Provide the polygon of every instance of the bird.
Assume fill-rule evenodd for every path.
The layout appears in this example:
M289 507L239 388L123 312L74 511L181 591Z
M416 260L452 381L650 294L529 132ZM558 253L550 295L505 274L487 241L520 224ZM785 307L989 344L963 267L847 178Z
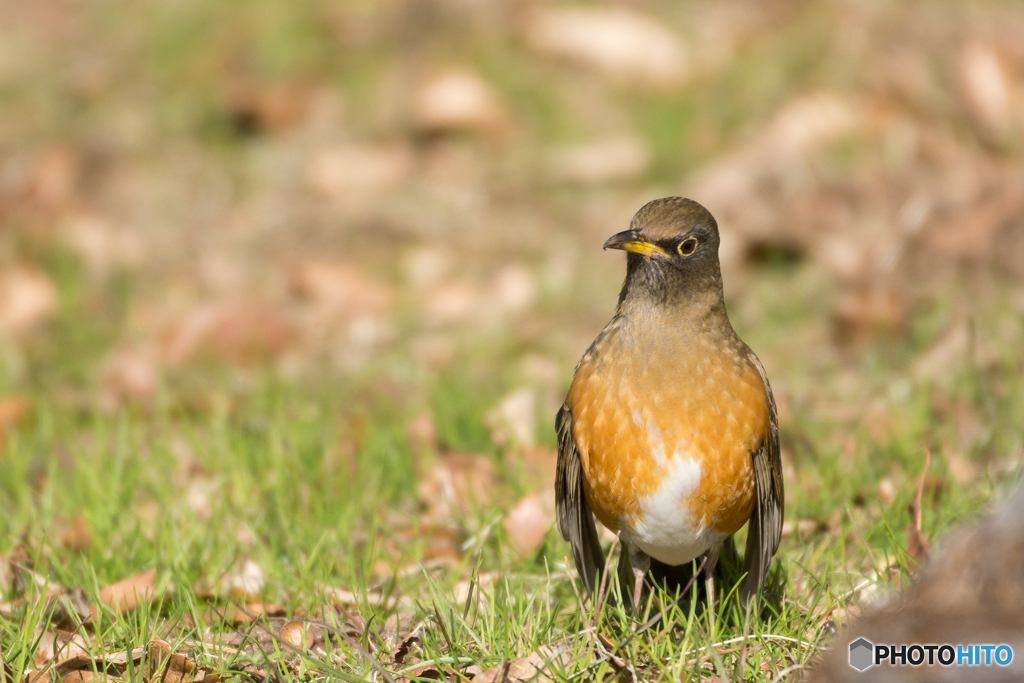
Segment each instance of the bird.
M646 203L634 216L628 229L611 236L602 248L627 251L625 279L614 315L579 360L565 400L555 419L558 447L555 488L557 527L571 547L577 571L589 593L597 591L606 564L593 517L620 538L620 580L632 578L633 608L639 607L641 589L652 559L672 567L700 561L712 617L714 613L714 569L722 551L734 552L733 535L749 521L740 594L744 606L758 598L780 541L784 514L784 491L776 406L766 372L759 359L735 332L727 314L718 252L720 240L717 223L709 211L697 202L683 197L668 197Z

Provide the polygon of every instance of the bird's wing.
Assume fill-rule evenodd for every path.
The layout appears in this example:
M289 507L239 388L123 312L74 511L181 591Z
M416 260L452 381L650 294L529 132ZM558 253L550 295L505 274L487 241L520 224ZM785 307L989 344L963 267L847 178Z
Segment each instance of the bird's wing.
M589 593L594 593L603 570L605 559L599 541L593 515L584 495L583 471L579 453L574 441L572 431L572 414L567 404L563 404L556 417L556 430L558 438L558 453L555 491L557 522L561 535L571 545L576 567Z
M769 429L760 447L753 455L756 490L755 510L750 520L744 559L744 572L747 574L740 592L745 605L750 598L758 595L762 584L768 573L771 561L780 543L784 514L784 486L780 451L776 405L766 373L759 359L751 351L750 358L760 375L767 395L769 407Z

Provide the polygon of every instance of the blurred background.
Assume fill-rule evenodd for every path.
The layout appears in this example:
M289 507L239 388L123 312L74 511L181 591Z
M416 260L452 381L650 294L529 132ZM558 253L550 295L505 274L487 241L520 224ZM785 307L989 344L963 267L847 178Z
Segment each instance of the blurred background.
M651 198L681 194L705 204L719 220L727 299L734 326L764 361L779 401L793 524L809 518L802 532L835 528L836 505L890 504L914 487L924 446L933 447L942 479L930 491L1015 471L1020 463L1024 308L1024 5L1011 1L741 0L560 2L535 0L169 1L11 0L0 2L0 419L22 448L4 489L21 516L6 521L4 547L38 524L108 536L128 522L93 502L104 487L77 481L71 501L38 508L18 481L42 491L83 453L105 453L122 428L135 435L128 453L161 452L181 497L159 486L123 492L120 507L152 519L154 498L205 520L221 504L236 518L286 503L227 495L218 467L253 434L266 435L268 414L311 426L308 451L297 446L299 473L265 481L303 515L302 495L325 496L374 471L367 516L388 501L421 497L404 510L432 510L440 496L486 495L494 478L518 481L500 508L536 490L541 532L520 541L536 549L550 523L554 452L553 418L578 357L611 315L625 269L621 253L602 253L601 244ZM236 445L202 446L221 421L240 427ZM945 520L977 507L979 493L951 507ZM266 474L276 461L260 455L246 466ZM868 474L850 481L851 463L868 463ZM253 525L287 524L268 513ZM481 526L466 521L459 543Z

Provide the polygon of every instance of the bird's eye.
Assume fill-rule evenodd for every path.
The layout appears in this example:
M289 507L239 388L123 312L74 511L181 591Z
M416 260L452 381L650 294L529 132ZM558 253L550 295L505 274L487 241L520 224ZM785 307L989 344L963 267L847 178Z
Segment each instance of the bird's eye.
M698 245L698 239L691 237L682 241L679 245L677 250L680 255L686 257L692 255L695 251Z

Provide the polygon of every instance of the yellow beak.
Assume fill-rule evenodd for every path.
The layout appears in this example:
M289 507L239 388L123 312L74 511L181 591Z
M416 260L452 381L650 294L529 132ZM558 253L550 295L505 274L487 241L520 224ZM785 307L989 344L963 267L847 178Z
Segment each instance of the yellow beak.
M640 254L641 255L650 258L657 255L664 257L669 255L662 248L646 240L638 230L628 230L616 234L609 238L603 245L603 249L617 249Z

